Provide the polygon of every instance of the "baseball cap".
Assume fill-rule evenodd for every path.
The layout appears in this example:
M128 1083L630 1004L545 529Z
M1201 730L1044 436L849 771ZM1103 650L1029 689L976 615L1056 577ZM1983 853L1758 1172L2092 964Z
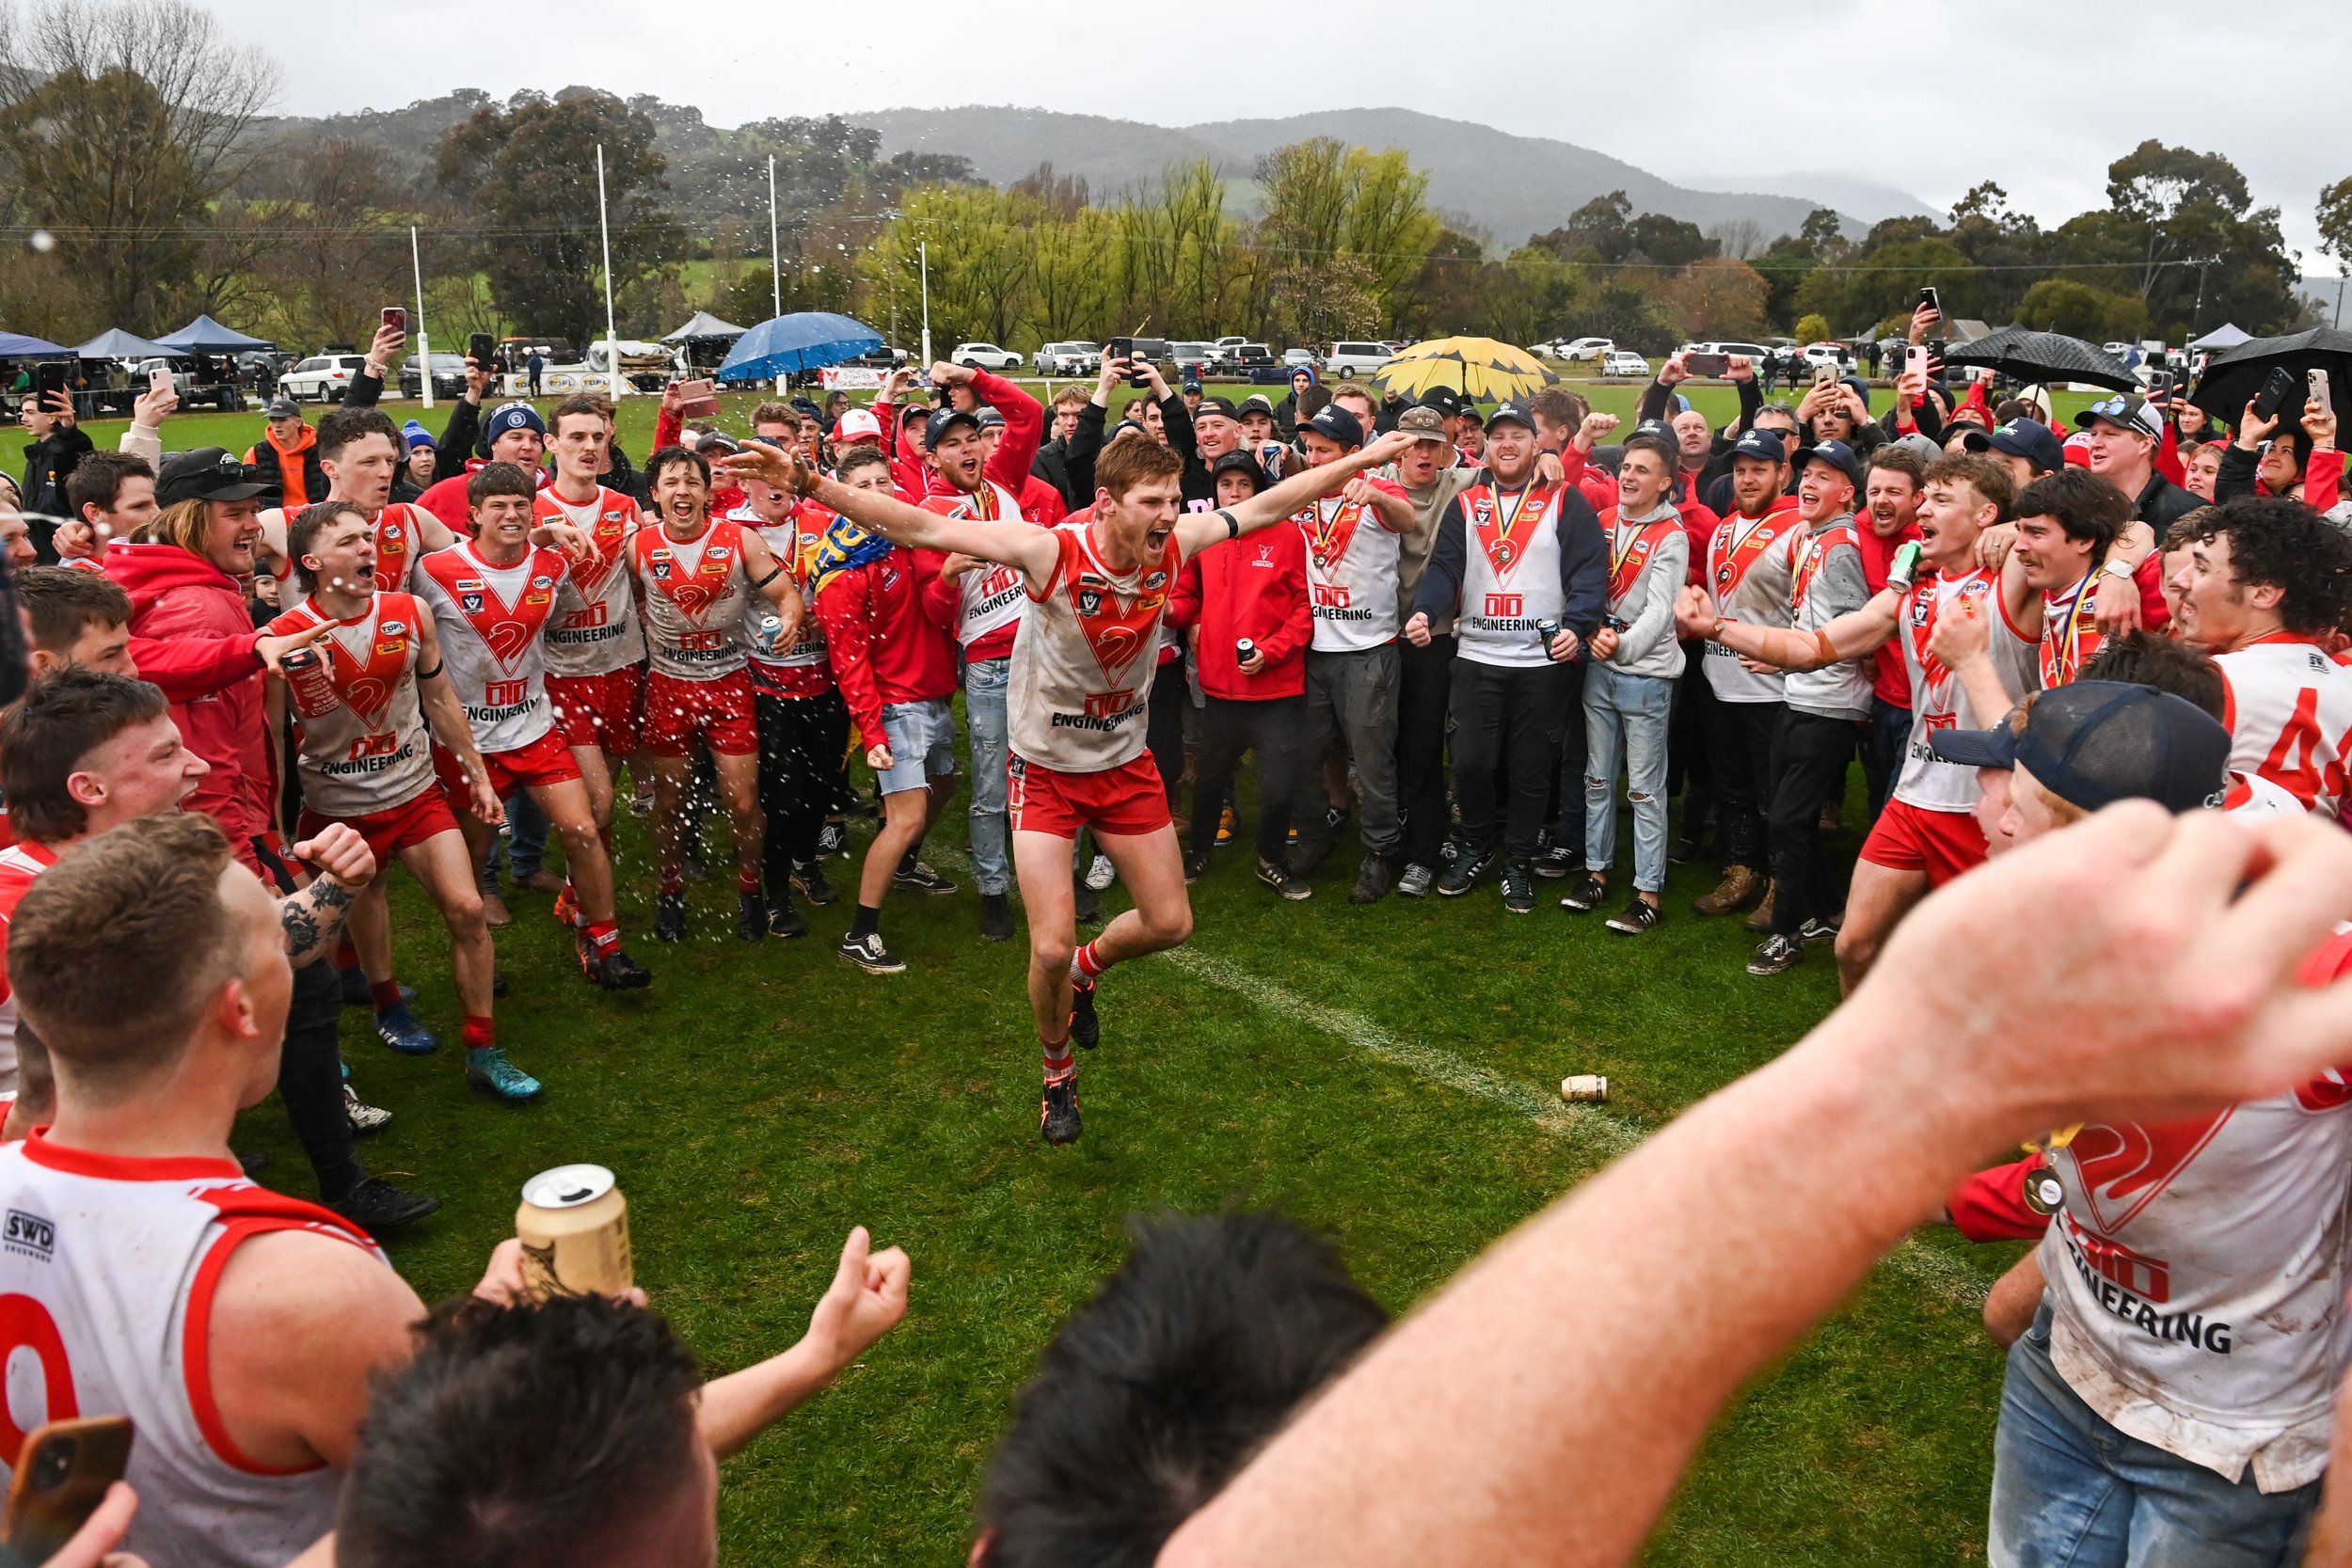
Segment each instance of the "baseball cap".
M1486 422L1489 428L1498 423L1514 422L1531 431L1537 429L1532 411L1523 400L1512 399L1499 404Z
M1997 427L1990 436L1990 449L2003 453L2026 458L2040 472L2055 472L2065 465L2065 455L2061 442L2046 425L2035 420L2022 418L2012 420Z
M2165 418L2158 408L2137 394L2125 393L2112 396L2093 404L2080 416L2079 424L2086 428L2095 421L2103 421L2152 439L2162 439Z
M1263 414L1269 418L1275 417L1274 405L1268 398L1262 394L1253 394L1245 399L1239 406L1236 418L1254 413Z
M1238 420L1237 410L1231 400L1222 396L1209 396L1204 398L1194 416L1196 420L1210 415L1218 415L1228 419Z
M1958 426L1962 449L1972 453L1981 453L1994 450L1990 432L1972 422Z
M1800 470L1810 463L1820 462L1835 467L1858 486L1862 482L1862 469L1860 461L1850 445L1840 440L1831 439L1800 450L1795 455L1796 465Z
M1250 479L1255 489L1263 492L1269 482L1262 467L1251 454L1237 451L1222 454L1213 466L1210 476L1213 484L1217 478L1228 472L1245 472Z
M1201 383L1197 378L1188 378L1184 381L1181 389L1185 392L1199 393L1202 388Z
M882 434L879 420L869 409L853 408L844 412L837 423L834 434L835 440L844 444L860 440L881 440Z
M233 454L220 448L203 448L168 456L161 464L155 487L157 503L165 506L190 499L222 500L247 499L271 487L251 478L243 463Z
M2152 687L2123 682L2079 681L2041 692L2030 704L2022 734L2007 720L1990 731L1931 730L1929 739L1937 757L1964 766L2009 768L2022 763L2053 794L2088 812L2126 799L2151 799L2177 813L2218 804L2226 788L2231 736L2227 728L2191 702Z
M694 450L705 456L732 454L741 450L741 444L732 437L720 431L710 431L701 435L694 443Z
M1464 399L1457 389L1436 387L1425 391L1419 400L1421 406L1432 409L1443 417L1458 417L1464 410Z
M299 405L289 397L281 395L271 399L264 411L265 419L271 420L291 418L299 420L303 415Z
M516 401L501 404L494 410L484 423L482 438L485 446L495 442L502 435L516 429L529 429L545 437L547 426L534 407L526 402Z
M405 445L410 448L434 444L434 438L422 424L413 419L403 423L402 432Z
M1887 445L1910 451L1926 463L1932 463L1944 454L1937 443L1923 435L1915 432L1897 438Z
M1730 455L1735 460L1741 457L1759 459L1778 464L1789 462L1788 447L1780 433L1753 427L1742 434L1732 449Z
M925 427L925 444L927 449L935 449L946 434L961 424L978 430L981 423L977 414L948 406L944 406L930 415Z
M1360 423L1352 413L1335 404L1327 404L1302 428L1313 430L1343 448L1357 448L1362 446L1363 435Z
M1006 421L1002 414L992 406L984 405L977 411L977 421L982 429L995 428L1002 429L1006 427Z
M918 420L927 420L932 412L929 405L917 403L912 403L899 406L897 418L898 423L902 426L907 422Z
M1443 416L1436 409L1423 405L1406 408L1396 420L1395 429L1412 436L1419 439L1442 442L1448 439Z

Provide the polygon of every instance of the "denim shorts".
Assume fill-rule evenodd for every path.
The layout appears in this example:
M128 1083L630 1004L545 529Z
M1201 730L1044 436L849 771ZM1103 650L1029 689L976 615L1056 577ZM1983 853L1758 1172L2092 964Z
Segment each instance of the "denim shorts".
M883 710L884 728L894 765L879 775L878 782L882 795L923 789L930 779L953 776L957 771L955 752L956 729L950 699L941 698L922 702L887 705Z

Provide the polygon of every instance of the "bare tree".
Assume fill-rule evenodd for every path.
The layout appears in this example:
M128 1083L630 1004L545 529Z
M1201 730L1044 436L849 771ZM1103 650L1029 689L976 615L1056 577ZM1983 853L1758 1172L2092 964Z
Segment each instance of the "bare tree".
M1755 218L1743 217L1719 222L1706 230L1706 237L1716 244L1718 255L1745 261L1763 246L1764 239L1760 224Z

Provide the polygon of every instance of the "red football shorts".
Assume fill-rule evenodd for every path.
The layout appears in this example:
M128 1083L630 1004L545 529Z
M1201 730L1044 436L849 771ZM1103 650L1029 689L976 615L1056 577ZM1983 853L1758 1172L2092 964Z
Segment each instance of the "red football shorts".
M758 746L755 695L747 672L739 670L715 679L687 680L648 670L645 679L642 745L647 754L676 759L688 755L698 735L715 755L757 755Z
M297 821L297 840L307 840L331 822L340 822L359 832L382 871L399 850L422 843L441 832L459 832L458 821L437 782L403 805L360 816L326 817L305 807Z
M1084 826L1110 835L1136 836L1151 833L1171 823L1164 784L1152 755L1146 751L1130 761L1106 769L1088 772L1059 772L1009 753L1008 759L1008 809L1010 829L1073 839Z
M633 664L599 674L584 676L548 676L547 685L564 743L571 747L599 747L614 755L627 756L640 750L639 711L645 672L643 664Z
M532 742L506 752L483 753L493 792L503 801L518 787L544 786L582 778L580 768L561 732L552 727ZM436 774L448 797L455 802L469 800L469 784L454 752L437 744L433 749Z
M1926 873L1931 889L1939 888L1987 859L1987 846L1982 832L1971 813L1926 810L1896 799L1889 799L1861 848L1859 858L1893 870Z

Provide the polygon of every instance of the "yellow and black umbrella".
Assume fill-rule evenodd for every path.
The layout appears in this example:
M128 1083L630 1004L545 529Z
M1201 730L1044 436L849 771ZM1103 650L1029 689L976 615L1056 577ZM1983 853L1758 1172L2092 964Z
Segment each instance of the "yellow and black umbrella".
M1381 388L1415 399L1438 387L1452 388L1472 401L1497 401L1526 396L1557 380L1556 375L1527 351L1486 337L1455 337L1423 342L1406 348L1387 361L1372 378Z

